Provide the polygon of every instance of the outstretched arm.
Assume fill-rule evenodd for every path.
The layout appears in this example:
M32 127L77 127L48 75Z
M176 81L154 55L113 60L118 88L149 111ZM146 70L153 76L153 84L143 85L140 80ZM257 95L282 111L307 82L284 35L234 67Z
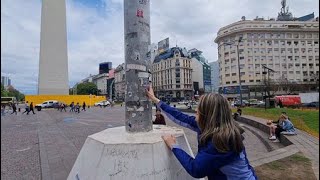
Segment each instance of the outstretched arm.
M161 101L156 105L161 108L169 118L171 120L177 124L190 129L197 132L198 133L200 133L200 130L194 116L190 116L186 114L183 113L177 109L168 105L165 103Z
M200 133L200 130L198 126L194 116L190 116L185 114L181 112L177 109L172 107L161 101L154 95L153 88L151 87L147 90L146 91L147 95L153 102L157 104L157 106L161 108L172 121L182 126L190 129L199 133Z

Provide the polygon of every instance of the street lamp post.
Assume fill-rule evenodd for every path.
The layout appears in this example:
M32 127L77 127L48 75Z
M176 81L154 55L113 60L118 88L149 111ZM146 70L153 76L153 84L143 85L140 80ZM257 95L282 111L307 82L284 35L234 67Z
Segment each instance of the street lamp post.
M237 54L238 58L237 56L238 62L238 70L239 82L239 86L240 102L240 106L242 106L242 87L241 76L240 67L240 63L239 48L239 44L242 40L242 37L240 37L238 41L238 44L236 45L237 47Z
M263 71L264 76L265 86L265 99L264 97L265 101L265 111L266 109L267 104L266 106L267 93L267 87L268 89L268 93L269 105L270 107L270 72L276 72L272 69L267 67L268 66L262 65L263 69L264 67L264 73ZM268 81L267 83L266 74L268 74Z
M236 41L235 41L228 43L223 43L218 46L218 53L219 51L220 46L224 45L228 45L230 46L235 45L237 49L237 55L238 69L239 85L240 102L240 106L242 106L242 101L243 103L242 96L242 85L241 78L240 65L240 61L239 46L240 42L244 39L241 37L239 37L238 42L239 43L235 44Z

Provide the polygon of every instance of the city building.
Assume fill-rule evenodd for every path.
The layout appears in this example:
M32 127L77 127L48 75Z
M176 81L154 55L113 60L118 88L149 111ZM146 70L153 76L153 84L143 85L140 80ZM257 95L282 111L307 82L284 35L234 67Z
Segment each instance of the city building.
M152 84L156 95L161 99L167 101L179 101L184 99L189 100L193 97L192 70L191 63L192 61L188 54L187 49L178 47L173 47L163 52L155 57L154 62L151 69L152 71Z
M218 61L216 61L209 63L209 64L211 68L211 92L213 92L218 93L219 91L219 65Z
M115 69L114 75L115 79L114 85L115 83L115 99L118 101L124 101L125 99L126 88L125 79L125 72L124 68L125 64L124 63L120 65Z
M236 98L240 96L239 79L239 67L241 76L242 94L244 98L256 97L255 98L264 96L267 88L271 88L270 85L278 84L279 86L273 89L273 94L285 94L287 90L285 83L294 83L299 85L314 84L319 82L319 20L312 14L298 18L293 18L291 13L285 10L285 6L283 6L281 11L278 16L277 20L273 18L269 19L257 18L253 20L246 20L244 16L241 21L236 22L221 28L218 32L215 41L218 45L219 80L220 82L219 88L221 93L225 94L228 98ZM308 90L315 90L316 87L311 86Z
M99 66L99 74L108 73L109 73L109 72L112 68L112 62L102 62L104 63L100 63Z
M93 82L93 78L96 76L91 74L90 73L89 77L86 78L80 81L80 83L84 83Z
M107 73L102 73L104 74L99 74L95 76L92 78L92 82L97 85L98 93L98 95L106 95L108 94L108 90L107 81L109 77L109 74Z
M11 86L11 79L9 77L5 76L1 76L1 84L5 87Z
M188 53L192 59L191 67L192 67L194 73L193 74L192 78L194 89L195 94L197 95L200 93L198 92L205 93L211 92L211 68L207 61L203 56L201 51L194 48L190 50L189 49Z

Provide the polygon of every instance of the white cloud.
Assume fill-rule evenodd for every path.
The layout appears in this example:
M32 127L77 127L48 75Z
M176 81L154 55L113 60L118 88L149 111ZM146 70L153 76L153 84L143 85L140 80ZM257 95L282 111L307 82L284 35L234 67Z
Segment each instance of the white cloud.
M170 36L171 46L175 46L176 42L180 46L190 49L194 47L204 52L204 56L210 61L215 61L217 58L217 47L213 41L219 28L234 22L240 20L241 16L245 16L249 19L253 19L257 16L266 18L271 17L276 17L280 9L280 0L270 0L266 1L252 0L245 0L241 1L233 0L220 1L216 0L151 0L151 28L152 42L156 42ZM95 3L93 7L76 0L67 0L67 6L68 55L69 61L69 80L71 85L91 74L96 74L98 71L98 63L106 61L112 61L114 67L124 62L123 13L123 0L96 0L84 1L87 3ZM41 0L1 0L2 7L1 12L1 72L10 76L15 87L20 90L26 93L36 93L37 88L40 39ZM297 17L313 12L319 17L319 1L309 0L287 0L291 12Z

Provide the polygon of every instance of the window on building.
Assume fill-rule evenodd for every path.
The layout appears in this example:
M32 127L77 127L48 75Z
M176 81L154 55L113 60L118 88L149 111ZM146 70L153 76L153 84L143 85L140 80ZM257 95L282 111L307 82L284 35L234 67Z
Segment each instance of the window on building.
M232 81L233 84L237 83L237 81Z
M230 81L227 81L226 84L230 84Z

